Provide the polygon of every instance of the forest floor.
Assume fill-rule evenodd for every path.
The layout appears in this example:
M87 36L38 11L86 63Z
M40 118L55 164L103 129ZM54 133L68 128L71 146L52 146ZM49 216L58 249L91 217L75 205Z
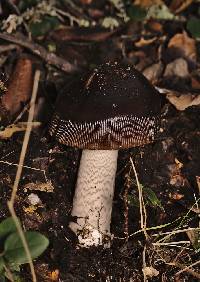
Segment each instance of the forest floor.
M181 281L200 281L199 264L199 197L200 189L200 78L200 32L196 38L187 22L200 17L199 2L195 1L180 11L171 4L176 2L171 0L170 12L178 18L159 19L155 18L134 18L122 24L119 17L119 25L112 30L98 25L99 21L111 13L113 17L118 13L109 1L102 1L101 5L92 1L77 1L76 9L72 6L50 7L64 11L59 14L63 21L55 27L50 25L51 30L38 34L44 26L31 26L25 21L9 34L8 26L1 27L0 38L0 89L2 97L7 95L7 99L2 99L2 107L7 110L1 112L0 168L0 220L10 216L7 203L11 195L25 132L18 132L19 122L27 122L28 103L32 89L33 72L39 68L41 73L34 117L34 121L39 121L41 125L34 128L29 141L14 207L17 214L25 230L36 230L48 237L50 244L45 253L33 262L38 281L84 282L97 281ZM66 91L71 81L78 81L79 77L99 64L109 61L120 61L134 66L144 74L154 86L158 87L162 97L162 134L154 143L138 148L121 150L119 154L113 206L111 230L113 237L110 248L105 249L101 246L87 249L79 247L76 236L69 228L70 216L81 150L61 145L48 133L48 124L54 110L54 104L59 93ZM141 216L139 207L138 192L131 160L134 162L143 193L146 213L146 227L141 230ZM6 0L2 5L1 20L7 19L10 14L14 13L14 6L22 15L27 7L19 6L24 1L13 1L11 7ZM97 26L81 27L76 21L74 27L69 24L73 17L80 20L82 15L85 20L97 22ZM28 263L21 268L19 281L32 281ZM4 130L13 123L13 136L7 136ZM58 55L54 61L46 57L52 51ZM32 41L27 35L27 29L32 31Z

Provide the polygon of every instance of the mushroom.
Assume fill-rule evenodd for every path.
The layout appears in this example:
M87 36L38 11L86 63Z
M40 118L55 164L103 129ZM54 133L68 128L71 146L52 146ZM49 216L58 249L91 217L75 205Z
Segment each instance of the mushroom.
M159 130L159 125L161 106L159 93L155 89L141 73L132 67L123 65L116 62L112 63L109 62L100 66L91 73L86 80L81 79L81 85L77 83L72 85L69 91L59 96L55 107L55 111L49 129L50 135L54 136L60 143L83 149L79 168L78 175L73 202L72 215L78 218L76 222L70 222L69 227L77 234L79 241L82 246L87 247L94 245L108 245L105 239L110 232L111 217L115 178L117 166L118 150L142 145L153 142Z

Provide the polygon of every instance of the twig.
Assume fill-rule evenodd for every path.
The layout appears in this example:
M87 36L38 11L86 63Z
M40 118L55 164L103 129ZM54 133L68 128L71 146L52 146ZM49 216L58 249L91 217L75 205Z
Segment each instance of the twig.
M4 33L0 33L0 39L14 43L23 47L29 50L34 54L38 56L42 59L47 63L51 65L53 65L59 69L60 69L65 72L70 73L74 72L78 70L78 67L70 63L64 59L51 52L46 51L46 49L40 45L32 42L27 38L26 37L22 38L23 37L19 38L15 36Z
M124 203L124 216L125 220L124 227L124 232L127 238L126 240L127 242L129 237L128 222L129 209L128 200L128 192L130 188L131 184L130 176L128 175L126 180L124 193L123 197Z
M142 255L143 266L142 270L143 268L143 272L144 280L143 279L144 282L148 281L147 278L145 271L144 271L146 267L146 246L145 244Z
M176 221L180 219L179 217L178 219L172 222L157 226L150 227L146 227L146 231L156 230L159 229L166 228L166 227L171 225L176 222ZM130 238L134 236L143 232L144 232L143 229L141 229L129 235L129 239ZM124 240L127 238L125 237L113 237L116 239L120 240Z
M157 246L168 246L172 245L175 246L181 244L189 244L190 246L191 242L189 241L175 241L171 242L163 242L165 243L161 242L158 242L152 243L152 245Z
M195 227L197 228L189 228L177 230L173 231L165 232L159 234L159 233L151 235L153 236L157 236L170 235L174 235L180 233L191 231L200 231L200 227Z
M185 267L181 265L178 264L180 268L180 265L182 269L182 267L184 268L175 274L176 275L178 275L182 273L183 272L187 271L192 267L197 265L200 264L200 260L198 261L197 261L194 263L190 265ZM200 275L199 273L197 277L200 279Z
M12 274L12 273L8 267L4 264L3 266L6 272L7 276L7 277L11 282L15 282L14 279L13 275Z
M18 48L20 48L15 44L9 44L4 46L2 46L4 45L0 46L0 53L2 53L14 50Z
M33 263L29 249L28 245L21 226L17 218L14 208L14 204L15 200L22 171L24 161L27 148L29 140L32 127L32 123L34 112L35 103L40 75L40 71L38 69L35 74L34 81L33 90L32 94L28 119L27 126L21 151L19 163L13 188L10 200L8 202L8 207L11 214L16 225L18 232L23 244L27 257L30 266L33 282L37 282L37 280L35 272Z
M146 231L146 218L147 216L145 207L142 193L142 189L140 184L138 178L135 166L131 157L130 156L130 160L135 176L138 189L139 196L140 210L141 224L141 228L143 231L146 238L147 240L148 236L148 235Z
M166 262L167 265L173 266L183 269L179 271L175 274L176 276L182 273L183 272L187 272L196 278L200 279L200 274L196 272L189 268L191 268L191 267L196 265L200 263L200 261L198 261L186 267L183 265L179 263L173 263L175 262L169 263Z
M47 177L46 175L46 171L42 169L37 168L24 165L21 167L24 168L33 170L42 172L44 175L45 181L48 182L49 182ZM19 167L19 164L12 163L7 161L0 160L0 164L1 163L11 166L15 166Z

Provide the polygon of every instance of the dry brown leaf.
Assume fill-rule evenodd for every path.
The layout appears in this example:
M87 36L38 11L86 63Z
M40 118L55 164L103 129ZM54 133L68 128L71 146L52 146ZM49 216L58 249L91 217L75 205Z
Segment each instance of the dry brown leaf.
M188 64L187 63L183 58L179 58L175 60L167 65L164 73L164 77L171 77L175 76L184 78L189 76Z
M200 90L200 81L193 77L191 79L191 84L193 89L197 89Z
M35 190L45 192L51 193L54 192L54 188L51 182L47 182L45 183L29 183L25 185L24 186L23 188L25 192L28 190L32 190L30 191Z
M20 122L16 124L12 124L8 126L2 131L0 131L0 139L7 139L11 137L12 137L13 134L17 132L24 131L26 130L27 126L27 122ZM41 123L39 122L32 122L33 129L34 128L35 128L41 125Z
M173 164L168 165L168 169L170 181L169 180L170 185L172 185L178 187L183 186L187 183L187 179L186 179L183 174L182 176L180 165L175 161L175 163Z
M36 212L37 209L38 208L32 205L28 206L30 207L23 207L24 212L28 214L32 214Z
M151 266L149 267L144 267L142 270L145 276L152 278L152 277L157 276L159 275L159 271L158 271L154 268Z
M182 94L175 92L169 92L166 96L166 97L169 101L169 102L175 106L177 110L182 111L183 111L187 108L191 106L196 106L200 105L200 95L186 94Z
M143 71L143 75L150 81L152 82L150 83L156 83L158 79L159 79L161 75L163 70L163 66L162 62L161 62L154 64L144 69L146 70Z
M186 233L192 245L194 246L196 245L197 247L199 235L199 230L189 230L187 231L186 232Z
M175 200L179 201L180 200L184 198L184 195L176 192L174 193L169 193L169 198Z
M161 32L159 33L163 32L163 28L162 24L157 21L156 21L152 19L151 18L148 22L148 29L149 27L152 31L157 32Z
M146 46L156 41L157 41L157 37L155 37L148 39L144 39L142 36L139 41L135 42L134 45L139 48Z
M78 41L89 42L87 41L96 42L100 42L105 40L112 36L116 31L117 30L114 30L110 31L102 27L98 27L94 26L96 27L86 27L88 28L82 27L63 27L57 30L51 34L51 38L60 42L61 41Z
M172 37L168 44L168 48L173 50L174 49L180 52L180 56L184 56L183 57L192 61L196 61L197 57L197 53L196 44L194 39L188 36L186 32L181 33L177 34L176 35Z
M26 103L29 99L31 94L32 88L33 79L32 68L32 61L26 58L20 58L17 63L14 71L12 75L9 83L8 90L2 97L2 104L4 107L9 113L12 116L19 112L22 108L22 104Z
M193 0L172 0L172 1L169 8L175 13L176 13L176 14L181 12L187 8L191 3L192 5Z
M146 8L150 7L154 5L159 5L163 3L163 1L161 0L135 0L134 3L134 5L138 5L138 6Z

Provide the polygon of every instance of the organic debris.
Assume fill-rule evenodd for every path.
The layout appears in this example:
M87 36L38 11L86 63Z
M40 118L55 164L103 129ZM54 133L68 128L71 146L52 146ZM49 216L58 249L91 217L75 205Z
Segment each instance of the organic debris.
M39 231L49 239L50 244L43 256L33 262L32 275L28 265L12 270L12 274L20 281L33 281L34 272L39 282L54 281L62 282L67 281L99 282L104 281L199 281L199 206L200 184L200 56L199 52L200 38L199 1L189 1L137 0L133 1L113 0L80 0L72 1L36 0L32 1L20 0L0 2L0 117L0 176L1 220L9 216L8 201L14 192L14 211L20 219L24 230ZM147 77L160 93L162 101L162 117L159 135L153 144L119 152L112 217L111 236L111 245L109 249L99 247L80 249L77 243L77 239L69 227L69 222L76 219L71 217L72 202L81 152L75 149L58 144L48 133L48 125L53 113L57 97L62 93L75 93L70 91L72 84L78 87L84 76L99 65L109 61L118 61L133 66ZM31 112L33 121L27 123L27 117L34 106L30 101L35 70L40 70L37 98L34 104L36 112ZM20 158L24 133L33 128L27 149ZM17 188L13 189L16 170L23 170ZM0 266L0 280L2 274Z

